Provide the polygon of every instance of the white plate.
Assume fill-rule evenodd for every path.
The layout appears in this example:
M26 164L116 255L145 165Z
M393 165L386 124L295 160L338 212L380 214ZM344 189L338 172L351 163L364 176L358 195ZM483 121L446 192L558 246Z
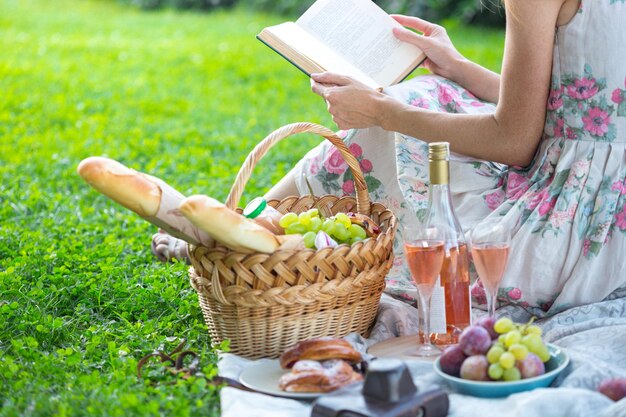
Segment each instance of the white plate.
M281 376L289 371L281 368L278 360L264 360L246 367L240 376L240 382L245 386L259 392L275 396L287 397L295 399L314 399L320 396L322 393L300 393L288 392L281 390L278 386L278 381Z

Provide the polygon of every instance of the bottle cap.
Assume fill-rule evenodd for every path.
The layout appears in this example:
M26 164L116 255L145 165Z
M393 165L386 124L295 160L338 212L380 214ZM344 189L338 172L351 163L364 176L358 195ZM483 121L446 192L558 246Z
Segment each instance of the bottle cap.
M248 218L253 219L259 216L267 206L267 201L262 197L258 197L250 201L247 205L243 211L243 215Z
M429 151L429 160L449 160L449 142L432 142L434 143L429 143L428 147Z

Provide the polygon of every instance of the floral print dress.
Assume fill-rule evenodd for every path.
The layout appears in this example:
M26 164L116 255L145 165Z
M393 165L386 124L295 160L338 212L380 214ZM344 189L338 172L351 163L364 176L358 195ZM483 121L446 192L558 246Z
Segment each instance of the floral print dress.
M500 301L519 305L540 316L550 315L570 307L594 302L626 293L626 164L626 26L626 0L583 0L577 15L566 25L556 28L551 90L548 101L544 133L533 162L526 168L513 167L451 154L451 187L456 214L466 232L483 219L504 224L512 231L511 253L499 295ZM416 221L424 215L428 204L428 171L427 144L418 139L375 128L339 132L359 161L365 176L372 200L383 203L397 215L401 225ZM456 84L439 76L419 76L387 89L384 93L411 105L436 111L455 113L493 113L496 106L482 101ZM355 191L352 177L340 154L328 143L323 143L306 155L295 169L298 188L303 195L309 193L303 176L308 178L316 194L351 194ZM387 278L387 293L408 300L416 299L416 291L407 269L402 250L401 229L395 244L396 261ZM472 286L472 297L476 305L486 305L485 291L478 279Z

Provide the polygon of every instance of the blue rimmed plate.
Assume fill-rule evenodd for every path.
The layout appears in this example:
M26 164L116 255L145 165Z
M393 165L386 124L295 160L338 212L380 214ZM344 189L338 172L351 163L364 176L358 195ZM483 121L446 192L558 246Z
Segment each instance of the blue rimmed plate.
M434 362L434 371L459 393L473 396L490 398L503 397L520 392L532 390L538 388L548 387L561 372L566 368L569 363L569 356L558 346L551 344L546 344L550 352L551 356L550 360L545 364L546 369L546 373L536 377L507 382L505 381L475 381L463 379L449 375L443 372L440 367L439 358Z

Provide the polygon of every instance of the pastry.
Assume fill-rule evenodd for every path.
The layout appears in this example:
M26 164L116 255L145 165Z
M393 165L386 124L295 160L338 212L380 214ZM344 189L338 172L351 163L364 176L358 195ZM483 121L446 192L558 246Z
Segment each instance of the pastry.
M343 386L363 379L362 375L354 371L349 363L343 360L337 359L333 359L320 362L312 360L301 360L296 362L289 373L283 374L279 380L279 388L284 391L291 392L318 392L322 393L335 390Z
M297 361L305 359L315 360L342 359L352 363L357 363L361 361L362 357L360 353L354 349L350 343L342 339L334 338L319 338L306 340L299 342L293 347L284 352L280 358L280 364L282 368L287 369L292 367Z

